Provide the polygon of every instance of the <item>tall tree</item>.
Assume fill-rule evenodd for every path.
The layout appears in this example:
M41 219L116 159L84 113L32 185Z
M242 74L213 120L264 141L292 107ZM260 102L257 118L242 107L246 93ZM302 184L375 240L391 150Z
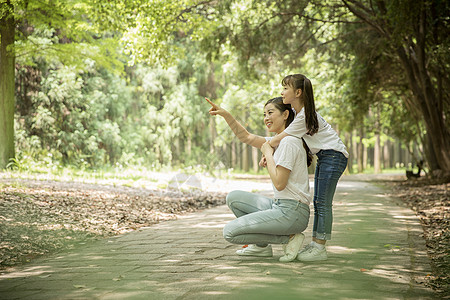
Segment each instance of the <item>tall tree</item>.
M313 47L322 51L329 50L331 56L339 58L346 54L330 46L331 42L346 39L352 39L354 45L365 41L374 49L365 53L353 51L352 56L362 55L368 63L365 67L368 72L379 64L384 64L383 71L390 65L392 73L385 79L362 78L366 86L374 90L392 91L396 86L406 83L407 91L413 97L404 97L412 103L402 103L407 108L419 112L430 138L428 161L433 168L450 172L450 136L449 127L450 57L447 52L450 42L450 25L448 19L450 12L450 2L442 0L428 0L409 1L405 0L387 1L354 0L328 1L301 1L285 0L261 2L248 0L241 2L229 0L226 7L223 24L215 33L212 43L227 42L235 47L235 51L241 58L243 69L258 74L259 66L275 61L285 64L286 69L297 68L305 51ZM353 85L352 78L345 81L349 86ZM356 73L362 65L356 64L357 69L350 70ZM358 98L367 102L363 94L359 94ZM341 68L337 59L336 68ZM392 70L396 65L401 70Z
M15 54L14 45L15 29L14 8L9 0L0 4L0 33L1 37L0 50L0 169L6 167L10 159L15 157L14 144L14 98L15 86L14 82L15 66Z
M413 95L411 99L412 105L408 105L409 108L419 111L423 118L431 142L429 146L432 150L428 159L431 165L435 165L440 169L450 172L450 136L448 124L450 82L449 71L449 55L445 54L450 44L450 25L448 19L450 12L450 5L448 1L435 0L431 1L371 1L341 0L345 5L356 17L367 25L367 29L375 32L379 40L385 40L385 55L394 57L401 65L406 73L409 88Z
M115 39L100 39L102 33L99 28L104 28L105 24L92 22L94 18L91 13L94 6L99 5L100 1L92 1L82 0L78 1L58 0L54 1L24 0L8 1L1 1L0 8L0 32L1 36L0 71L0 169L6 167L9 161L15 155L14 144L14 130L15 58L17 54L26 57L38 53L56 57L61 61L67 64L75 65L79 64L88 57L99 61L103 66L117 64L115 52L111 51L112 43L108 42ZM53 31L56 42L47 42L41 44L34 39L30 42L29 38L36 28ZM88 44L97 46L96 51L90 51ZM102 17L114 15L114 13L104 11Z

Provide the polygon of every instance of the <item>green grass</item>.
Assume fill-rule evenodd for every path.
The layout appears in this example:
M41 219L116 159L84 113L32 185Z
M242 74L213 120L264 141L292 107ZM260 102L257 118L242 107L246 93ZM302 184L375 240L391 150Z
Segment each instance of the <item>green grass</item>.
M396 174L401 173L405 174L406 170L411 170L404 167L402 168L395 168L383 169L381 170L381 174ZM363 172L363 174L374 174L374 168L372 167L368 168L366 168ZM416 172L417 171L417 167L414 171Z
M191 166L180 169L174 168L167 168L155 170L151 170L141 166L131 167L106 167L99 169L81 169L71 166L64 167L61 164L50 161L28 161L24 162L15 162L13 170L0 170L0 178L20 178L62 181L75 181L91 183L104 183L134 187L144 187L149 184L160 187L167 188L167 182L162 181L158 173L172 173L201 174L222 178L232 178L244 175L257 176L268 176L267 169L259 168L257 172L251 169L247 172L241 169L232 169L214 170L214 174L209 173L204 167L198 166ZM407 167L397 168L383 169L382 174L406 173ZM372 166L364 170L363 174L373 174L374 170ZM353 170L357 170L356 164Z
M150 170L129 168L130 169L116 169L112 168L99 170L81 170L70 167L62 168L56 170L52 169L45 169L41 167L36 169L20 170L6 170L0 171L0 177L13 178L42 179L51 180L93 182L93 183L103 181L123 181L122 185L131 186L136 182L140 180L144 180L150 182L158 182L157 176L153 174L152 175Z

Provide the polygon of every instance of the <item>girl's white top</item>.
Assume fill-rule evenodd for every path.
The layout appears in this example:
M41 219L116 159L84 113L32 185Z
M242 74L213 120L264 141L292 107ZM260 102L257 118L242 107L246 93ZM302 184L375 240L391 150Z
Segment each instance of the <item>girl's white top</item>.
M309 191L309 182L307 164L307 158L305 148L304 150L302 139L292 136L288 136L282 139L274 154L274 158L275 164L291 170L286 188L281 191L278 191L273 184L274 196L275 199L292 199L300 201L308 205L310 204L311 195Z
M312 154L316 154L321 150L329 150L331 149L343 153L348 159L349 155L344 144L337 134L335 130L326 122L320 114L316 112L319 126L318 132L311 136L306 134L307 130L305 118L304 108L302 108L290 125L283 131L291 136L294 136L299 138L303 138L311 150Z

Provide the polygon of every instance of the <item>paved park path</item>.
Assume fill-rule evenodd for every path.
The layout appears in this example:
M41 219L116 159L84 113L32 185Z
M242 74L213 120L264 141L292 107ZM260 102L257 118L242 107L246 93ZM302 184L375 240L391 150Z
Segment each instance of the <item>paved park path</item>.
M334 202L334 222L333 239L328 244L329 261L310 263L295 262L279 264L278 259L282 254L281 245L274 245L274 258L239 257L234 254L239 246L227 243L222 236L222 227L234 217L226 206L219 207L183 216L177 219L116 237L96 241L78 248L36 260L0 277L0 299L240 299L435 299L432 291L420 284L431 271L419 222L412 211L404 207L395 199L389 198L383 188L369 182L358 180L353 177L344 177L339 183ZM311 223L305 233L307 243L311 238ZM243 185L245 190L252 190L251 184ZM260 191L267 194L271 187L267 184L267 190Z

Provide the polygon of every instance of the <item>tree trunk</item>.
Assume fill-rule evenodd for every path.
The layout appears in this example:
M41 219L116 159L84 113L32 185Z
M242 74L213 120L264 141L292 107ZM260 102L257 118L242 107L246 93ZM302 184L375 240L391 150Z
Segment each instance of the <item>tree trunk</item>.
M358 149L359 149L358 145L359 141L358 136L358 132L356 129L352 131L352 136L355 138L352 138L352 146L351 151L353 155L353 160L352 164L355 163L358 165ZM356 172L358 172L358 167L357 169L353 171Z
M361 127L359 131L359 141L357 151L358 173L362 173L364 170L364 147L363 142L364 132L363 125L361 125Z
M15 158L14 137L14 120L15 92L15 58L14 41L15 35L14 18L12 14L14 9L10 1L1 4L2 11L5 13L0 20L0 33L1 37L0 52L0 170L6 167L10 159Z
M252 164L253 170L256 174L258 172L259 162L259 150L257 148L253 147L252 148Z
M383 167L384 169L388 169L392 167L391 160L390 145L390 141L388 140L386 140L383 146Z
M189 131L187 134L187 140L185 144L185 149L187 157L188 158L190 158L192 154L192 135Z
M210 153L216 153L215 149L215 145L214 143L217 135L216 132L216 127L215 120L214 118L210 118L209 126L210 132Z
M402 166L402 157L401 148L401 144L398 140L394 145L394 163L396 168L401 168Z
M375 138L374 155L374 173L377 174L381 173L381 150L380 139L380 135L378 132L376 135L375 133L376 140Z
M246 172L250 171L249 170L249 163L248 154L249 156L248 149L248 145L244 143L242 143L242 169Z
M374 155L373 159L374 163L374 173L377 174L381 173L381 155L380 134L380 130L381 132L380 125L380 106L378 103L376 108L375 123L375 133L374 131L375 136Z
M401 41L402 45L398 46L399 40L393 40L393 33L396 29L395 26L390 26L385 22L380 22L377 15L368 14L367 11L374 11L360 2L342 0L345 6L357 17L370 26L387 40L393 42L393 49L405 71L410 89L413 95L414 109L417 109L422 115L431 145L429 145L430 155L427 159L432 157L433 161L428 161L431 170L444 170L447 174L450 170L450 132L445 123L446 118L445 111L445 105L443 93L439 89L440 83L443 77L439 77L441 70L445 70L445 66L435 66L431 64L428 55L428 51L436 51L434 47L429 47L427 43L434 37L429 36L434 33L429 22L431 16L429 10L432 2L425 4L427 2L420 2L420 10L414 18L414 25L410 37L406 37ZM433 72L433 67L437 67L439 72Z
M231 168L236 169L237 164L236 151L236 142L233 140L231 143Z
M443 106L436 94L433 85L429 70L427 68L427 60L425 48L425 29L426 23L425 16L421 14L419 30L416 32L417 38L417 42L398 48L397 53L401 62L405 69L410 87L414 96L413 100L416 106L420 109L430 140L433 153L436 158L437 168L450 172L450 143L450 134L449 129L445 126Z
M346 144L349 155L347 167L347 172L351 174L353 173L353 161L354 157L352 149L353 142L352 141L353 139L352 132L346 132L345 135Z
M226 143L222 145L221 162L223 167L228 168L229 168L230 161L228 149L228 143L227 145Z
M369 156L368 153L369 150L368 147L364 146L364 144L362 145L363 149L363 170L366 170L367 169L369 164L368 163Z
M439 169L438 159L437 158L433 149L433 144L431 138L431 134L426 132L425 136L424 151L428 165L429 169L431 170L435 170Z

